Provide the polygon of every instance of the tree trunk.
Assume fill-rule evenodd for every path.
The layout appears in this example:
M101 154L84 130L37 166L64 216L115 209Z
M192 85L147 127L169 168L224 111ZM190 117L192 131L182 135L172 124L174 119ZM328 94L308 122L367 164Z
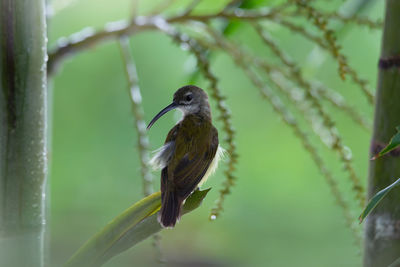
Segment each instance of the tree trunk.
M400 36L399 28L400 26L400 0L386 0L386 7L385 22L382 42L381 55L379 62L379 71L375 112L374 127L373 138L371 142L371 154L374 154L384 147L384 146L396 132L395 127L400 125ZM364 266L387 266L400 257L400 191L396 188L380 203L372 214L367 218L366 224L364 254ZM370 198L380 190L386 187L400 177L400 154L398 150L374 161L370 161L368 192Z
M46 81L47 39L44 0L0 0L0 266L44 266L45 256L46 194L47 164L47 96Z

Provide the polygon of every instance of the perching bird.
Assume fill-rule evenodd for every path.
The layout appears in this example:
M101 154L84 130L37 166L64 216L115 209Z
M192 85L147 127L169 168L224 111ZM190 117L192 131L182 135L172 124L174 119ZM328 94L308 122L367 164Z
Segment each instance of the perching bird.
M180 88L175 93L173 97L173 102L158 113L149 124L147 130L164 114L173 109L177 108L183 112L183 119L176 124L168 133L165 143L157 152L150 162L155 169L162 169L161 174L161 209L157 219L163 227L174 227L176 223L180 218L182 205L185 199L189 197L191 193L204 183L211 173L215 171L223 151L219 146L218 133L216 128L212 124L210 107L207 94L200 88L192 85L188 85Z

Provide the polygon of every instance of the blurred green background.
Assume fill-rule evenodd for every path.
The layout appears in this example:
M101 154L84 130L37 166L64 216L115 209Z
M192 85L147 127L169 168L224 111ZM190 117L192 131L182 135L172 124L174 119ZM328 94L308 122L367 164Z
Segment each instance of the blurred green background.
M354 244L350 231L345 225L341 210L335 203L328 186L298 139L273 111L269 104L262 99L257 91L226 55L217 55L213 60L213 70L218 75L223 93L228 96L227 102L232 112L239 158L236 175L238 183L227 198L222 216L214 222L209 222L207 218L222 185L224 163L206 185L213 188L201 207L183 218L175 229L162 231L162 248L165 258L174 265L184 262L220 263L229 266L360 266L362 249ZM53 125L51 161L51 241L52 263L58 267L80 246L114 217L142 197L142 191L136 137L125 75L118 45L113 41L67 59L53 80ZM147 123L161 108L169 104L176 89L188 83L193 67L193 58L161 33L153 31L134 35L131 39L132 52L136 61ZM72 34L87 26L100 28L107 22L130 17L132 2L128 0L80 0L73 1L53 0L54 15L49 22L49 46L53 48L58 38ZM277 38L281 46L301 64L308 77L318 79L345 96L347 101L372 120L373 110L354 83L341 81L337 74L337 64L313 45L279 27L272 27L271 34ZM375 87L381 32L352 25L340 29L339 41L350 62L362 76L368 79L371 87ZM324 104L336 121L344 141L352 150L356 168L365 185L368 164L369 137L371 133L360 128L345 114ZM145 266L157 264L151 240L146 240L127 252L111 260L106 266ZM172 113L159 120L149 133L152 150L161 146L168 131L180 116ZM318 145L340 183L340 187L349 201L353 201L347 177L335 154ZM242 26L235 34L235 39L251 47L259 53L264 53L248 28ZM382 18L384 1L375 1L361 14L373 18ZM144 1L140 3L139 13L144 14L159 1ZM209 1L201 5L202 10L211 10L225 1ZM159 189L159 172L155 172L155 190ZM353 211L355 218L361 212L354 203ZM190 1L176 1L176 9ZM201 80L197 84L207 89L207 83ZM220 131L223 138L221 123L215 122ZM215 118L217 111L212 101Z

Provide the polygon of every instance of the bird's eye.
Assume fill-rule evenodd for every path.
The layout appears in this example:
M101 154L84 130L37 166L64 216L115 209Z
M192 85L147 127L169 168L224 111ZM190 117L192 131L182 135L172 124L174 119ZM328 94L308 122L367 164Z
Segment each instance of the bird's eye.
M193 97L192 97L191 93L190 95L187 95L185 99L185 100L189 102L190 101L191 101Z

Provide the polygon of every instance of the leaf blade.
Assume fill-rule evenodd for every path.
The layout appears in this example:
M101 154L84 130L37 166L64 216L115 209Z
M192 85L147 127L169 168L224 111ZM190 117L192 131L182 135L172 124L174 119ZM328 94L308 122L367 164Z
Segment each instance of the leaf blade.
M389 265L388 267L395 267L400 265L400 258L397 258L394 262Z
M157 213L161 205L161 192L157 192L144 198L133 205L115 218L100 231L87 241L67 262L64 266L68 267L77 266L99 266L103 264L113 257L126 250L163 229L157 221ZM193 210L200 206L201 203L211 188L201 191L197 189L186 201L183 210L184 214Z
M359 223L362 223L363 221L367 216L379 203L393 188L400 185L400 178L396 180L396 181L373 196L359 217Z
M380 151L380 152L373 156L372 160L374 160L392 151L400 146L400 126L397 126L396 128L397 132L391 139L388 145Z

